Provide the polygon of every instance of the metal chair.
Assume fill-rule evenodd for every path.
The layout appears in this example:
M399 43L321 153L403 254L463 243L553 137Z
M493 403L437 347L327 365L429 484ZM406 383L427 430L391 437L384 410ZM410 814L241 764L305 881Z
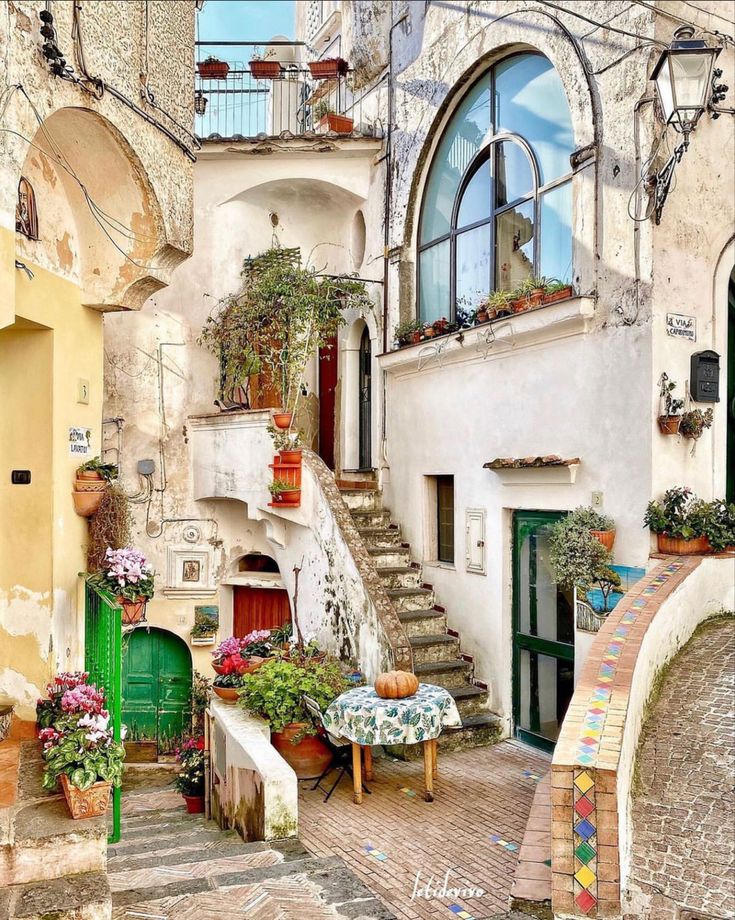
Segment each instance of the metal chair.
M304 694L302 698L307 711L317 726L321 726L325 733L324 738L332 753L332 759L315 783L311 790L320 789L326 793L324 801L328 800L346 772L352 778L352 744L348 739L333 734L324 726L323 715L318 702L308 695ZM333 770L339 770L337 778L329 790L321 784ZM365 793L372 794L364 783L362 787Z

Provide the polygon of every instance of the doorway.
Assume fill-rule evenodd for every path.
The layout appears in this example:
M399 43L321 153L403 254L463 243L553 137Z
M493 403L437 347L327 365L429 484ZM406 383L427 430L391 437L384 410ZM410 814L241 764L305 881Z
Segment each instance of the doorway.
M546 751L553 751L574 687L574 610L572 593L561 588L555 582L549 565L549 539L551 526L564 516L562 512L515 512L513 520L513 664L512 670L513 714L516 737Z
M291 610L287 591L282 588L267 588L236 585L233 589L233 634L238 637L244 637L254 630L273 629L291 621Z
M330 470L335 470L335 406L338 371L337 365L338 359L337 336L335 335L323 346L319 348L318 374L319 396L319 455Z
M726 501L735 503L735 269L732 270L728 287L727 340L727 441L726 455Z
M363 330L360 342L359 355L359 382L358 386L359 402L358 412L359 426L359 470L372 470L372 440L371 436L372 420L371 395L371 345L369 332L367 325Z
M172 751L189 728L190 708L190 695L192 683L192 662L188 646L180 637L168 631L151 627L135 629L129 636L123 647L123 691L122 720L128 727L128 740L133 741L156 741L159 754Z

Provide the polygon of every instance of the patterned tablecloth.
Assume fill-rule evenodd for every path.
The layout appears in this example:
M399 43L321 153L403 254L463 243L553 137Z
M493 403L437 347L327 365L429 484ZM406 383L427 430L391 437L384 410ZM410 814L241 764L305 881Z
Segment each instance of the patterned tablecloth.
M378 696L372 687L359 687L344 693L332 702L325 712L323 718L324 725L332 734L340 736L362 745L391 744L413 744L439 737L443 728L462 726L461 719L453 698L445 688L421 683L416 694L402 699L384 699Z

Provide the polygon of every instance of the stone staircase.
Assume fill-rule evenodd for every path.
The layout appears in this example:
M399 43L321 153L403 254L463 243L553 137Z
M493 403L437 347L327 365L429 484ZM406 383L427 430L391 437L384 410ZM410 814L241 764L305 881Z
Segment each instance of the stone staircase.
M122 839L108 850L107 877L112 894L112 920L129 920L136 917L157 920L220 920L226 916L251 916L268 920L290 916L302 920L344 920L358 916L367 920L390 920L393 916L338 858L318 858L311 855L297 839L245 843L235 831L222 832L215 823L198 816L186 814L181 805L174 807L172 801L157 809L142 808L123 818Z
M461 657L459 637L448 632L446 609L438 604L432 587L423 582L421 566L411 560L410 546L402 541L400 526L391 520L390 511L382 506L382 494L371 480L337 480L340 491L408 636L412 647L415 673L421 682L434 684L447 688L456 701L463 723L461 728L443 732L439 742L443 748L452 750L493 743L499 739L501 730L499 717L488 709L488 691L474 684L474 670L472 662Z

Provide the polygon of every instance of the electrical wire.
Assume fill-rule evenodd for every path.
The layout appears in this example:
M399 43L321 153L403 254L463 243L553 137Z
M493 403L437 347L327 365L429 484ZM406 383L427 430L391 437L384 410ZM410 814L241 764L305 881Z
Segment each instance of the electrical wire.
M681 0L685 5L699 12L707 15L711 15L731 25L735 26L735 20L731 20L713 11L707 10L685 0Z
M589 31L579 36L581 42L583 41L601 28L606 27L609 22L621 15L628 12L634 4L631 1L625 8L614 14L602 23L589 30Z
M702 33L712 35L730 44L735 45L735 40L730 36L718 31L709 30L689 20L679 16L663 8L653 6L645 0L633 0L633 3L644 8L657 15L662 15L676 22L689 26Z
M553 9L557 12L567 14L595 26L602 26L609 31L639 40L646 37L614 26L605 25L582 14L574 10L559 6L559 5L548 0L536 0L542 5ZM651 43L655 44L663 48L669 48L668 44L656 39L650 38ZM632 1L637 3L637 0Z

